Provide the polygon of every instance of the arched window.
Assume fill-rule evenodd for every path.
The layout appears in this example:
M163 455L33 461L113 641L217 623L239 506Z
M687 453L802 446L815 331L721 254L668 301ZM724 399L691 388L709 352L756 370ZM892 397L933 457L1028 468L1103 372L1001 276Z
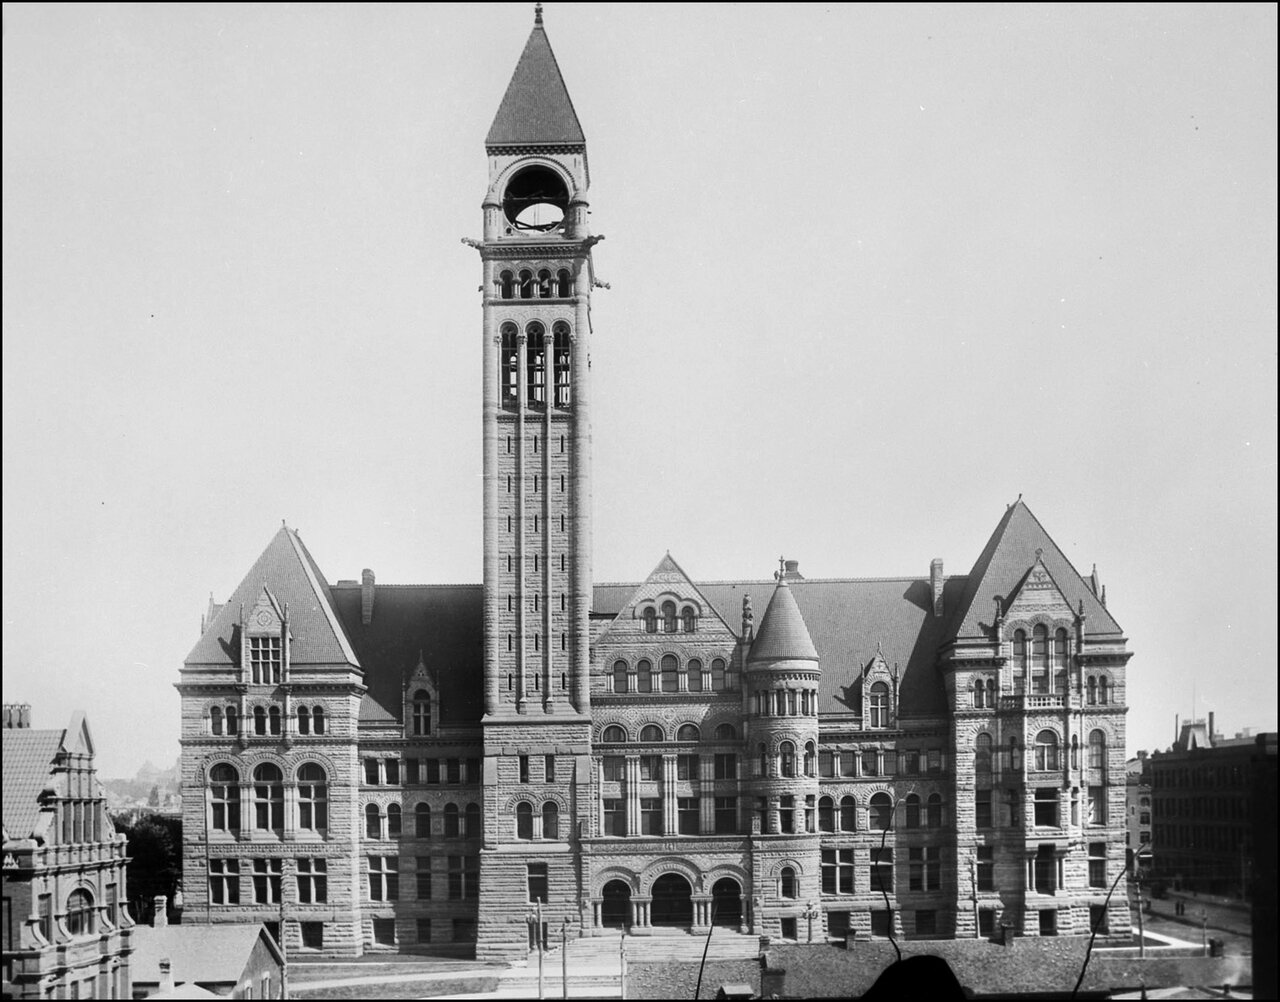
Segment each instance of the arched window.
M550 840L558 840L558 808L555 802L545 801L542 808L542 838Z
M1104 705L1108 703L1108 680L1106 676L1099 676L1099 703Z
M769 775L767 746L763 743L759 743L759 775L764 777Z
M282 719L281 708L277 706L271 706L268 713L269 727L269 731L271 735L277 735L281 734L282 726Z
M402 822L401 807L397 804L390 804L387 808L387 819L388 837L393 839L401 837L402 831Z
M518 329L516 325L508 322L503 324L501 328L500 393L503 406L516 406L518 393Z
M320 705L315 705L312 710L312 720L314 733L317 735L322 735L326 733L326 725L324 708Z
M1098 770L1105 769L1106 763L1106 734L1100 729L1095 729L1089 734L1088 751L1088 768Z
M215 735L221 735L223 732L223 715L221 707L217 706L210 707L210 725L211 733Z
M648 743L660 743L665 740L665 736L661 728L653 724L643 726L640 733L640 741Z
M297 711L297 727L299 735L308 735L310 732L310 710L306 705L300 705Z
M677 625L676 608L673 602L667 601L662 604L663 629L665 633L673 633L677 632Z
M253 709L253 718L254 722L253 729L255 735L264 736L267 734L267 725L265 708L261 706L255 706Z
M626 735L624 729L618 725L610 725L605 727L600 738L602 743L621 743L626 741Z
M626 661L619 660L614 663L612 676L614 693L626 693L628 689L627 684L628 669Z
M795 777L795 745L789 741L784 741L779 746L780 770L780 775L784 777Z
M431 811L430 806L426 803L418 803L415 808L415 837L422 839L429 839L431 835Z
M805 744L803 770L805 776L812 776L816 775L816 747L814 743L810 741Z
M283 828L283 776L280 769L273 764L265 763L255 768L254 775L255 827L260 830L279 830Z
M1058 759L1058 737L1054 731L1046 729L1037 733L1035 749L1035 769L1042 771L1055 770L1059 768Z
M853 796L846 796L842 798L840 808L840 830L845 831L857 831L856 816L856 802Z
M527 269L519 271L519 288L520 298L528 299L533 298L534 290L534 282L533 273Z
M532 805L528 802L522 801L516 805L516 838L523 840L531 840L533 836L533 818Z
M637 664L637 691L643 693L649 693L653 691L652 682L652 667L650 662L646 659L641 659Z
M889 724L889 693L887 684L883 682L876 682L871 686L869 703L870 707L870 720L869 727L874 728L887 728Z
M465 834L467 838L477 838L481 836L482 832L482 820L481 811L479 805L473 802L468 804L465 810Z
M499 280L499 291L502 299L510 299L514 298L515 290L515 282L513 272L506 270L501 273Z
M740 687L740 674L739 669L732 665L727 665L725 675L725 689L728 691L738 691Z
M702 684L702 671L703 667L702 663L699 659L693 658L688 661L687 666L687 690L690 692L701 692L703 687Z
M724 691L726 688L726 662L722 658L717 658L712 661L711 673L712 687L712 691Z
M1027 635L1024 629L1017 629L1014 634L1012 656L1013 667L1016 674L1021 675L1025 672L1027 652Z
M689 723L681 725L677 733L677 741L688 742L696 742L700 740L700 733L699 729L696 725Z
M297 769L299 814L299 828L311 830L323 830L327 828L327 774L322 767L314 763L306 763Z
M893 806L892 800L887 793L880 792L871 796L869 813L870 827L876 830L886 830L891 827Z
M657 633L657 615L655 610L651 607L645 609L643 614L645 622L645 633Z
M1009 767L1011 771L1017 771L1021 765L1017 740L1016 736L1011 736L1009 740Z
M1053 666L1056 671L1064 671L1067 666L1067 658L1068 638L1067 631L1063 628L1058 628L1054 633L1053 656Z
M1097 702L1097 679L1093 676L1089 676L1087 680L1087 705L1095 705Z
M553 324L553 331L555 406L564 408L570 405L571 362L571 345L569 327L563 321Z
M527 402L531 405L540 405L545 403L546 360L545 329L541 322L533 321L526 326Z
M941 795L937 793L929 794L926 806L926 826L932 828L938 828L942 826L943 822L942 818L943 804Z
M788 866L781 869L780 874L780 878L779 885L780 897L784 899L795 899L797 896L797 886L796 873L794 868Z
M682 627L684 632L689 633L695 632L696 626L696 614L694 609L690 606L685 606L682 610Z
M972 684L971 695L972 705L976 708L984 708L985 704L985 691L984 684L982 679L976 679Z
M987 706L991 708L996 708L996 681L993 679L988 679L986 683L987 691Z
M211 791L212 829L235 832L240 830L240 805L239 774L233 766L221 762L210 770L209 777Z
M569 298L572 294L571 276L569 271L565 269L560 269L557 273L557 296L560 298Z
M911 793L905 799L905 808L904 827L908 829L912 829L920 827L921 819L921 805L920 798L917 794Z
M737 736L735 726L730 723L721 723L715 728L714 736L717 741L727 741L736 740Z
M834 806L834 802L831 797L825 796L820 798L818 808L818 823L819 831L824 832L833 832L835 829Z
M370 839L381 839L382 835L381 817L377 804L371 804L366 805L365 811L366 831L366 837Z
M443 837L447 839L455 839L460 837L460 818L458 805L455 803L447 803L443 811L444 821Z
M87 890L77 889L68 896L67 905L66 928L72 937L92 935L96 930L94 900Z
M982 776L989 775L992 770L992 737L984 731L975 736L974 770L977 775Z
M678 691L678 660L674 655L668 654L663 656L660 663L661 667L661 688L664 693L673 693Z
M417 689L413 695L412 718L412 734L417 735L429 735L431 731L431 695L426 689Z
M1048 658L1047 654L1048 644L1048 628L1043 624L1038 624L1033 628L1032 637L1032 651L1031 660L1033 687L1033 691L1040 693L1048 691Z
M554 290L551 272L547 269L540 269L537 275L537 290L538 298L552 298Z

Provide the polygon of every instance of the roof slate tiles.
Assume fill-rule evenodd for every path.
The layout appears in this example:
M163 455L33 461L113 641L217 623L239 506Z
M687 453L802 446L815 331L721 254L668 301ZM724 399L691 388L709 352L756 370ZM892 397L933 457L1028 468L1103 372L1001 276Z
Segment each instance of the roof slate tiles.
M545 32L538 23L532 30L486 139L486 146L579 145L585 143L585 137Z
M4 728L2 741L3 827L9 838L21 840L29 838L35 830L40 814L39 795L51 781L53 761L63 746L65 730L35 730L27 728Z
M249 923L217 923L205 925L149 926L135 926L132 939L134 951L130 962L132 980L145 984L160 982L159 964L162 959L170 959L172 979L178 984L195 982L212 983L236 982L244 970L259 937L264 932L261 925Z

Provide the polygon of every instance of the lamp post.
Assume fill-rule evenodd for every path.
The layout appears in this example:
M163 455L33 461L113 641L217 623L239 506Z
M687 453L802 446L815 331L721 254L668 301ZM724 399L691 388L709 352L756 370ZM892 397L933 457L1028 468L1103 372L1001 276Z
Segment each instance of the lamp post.
M562 955L562 998L569 999L568 988L567 937L569 925L569 920L567 916L562 921L561 941Z
M620 998L625 1000L627 997L626 987L627 975L627 959L625 941L626 933L625 928L621 931L620 938Z
M526 921L530 926L537 950L538 962L538 999L544 999L544 967L541 900L537 900L535 909L527 914Z
M820 909L815 901L810 901L807 906L804 914L808 921L808 943L813 944L813 926L815 918L819 917L821 913Z
M1208 956L1207 927L1207 911L1203 906L1200 910L1200 915L1202 927L1202 950L1204 956Z

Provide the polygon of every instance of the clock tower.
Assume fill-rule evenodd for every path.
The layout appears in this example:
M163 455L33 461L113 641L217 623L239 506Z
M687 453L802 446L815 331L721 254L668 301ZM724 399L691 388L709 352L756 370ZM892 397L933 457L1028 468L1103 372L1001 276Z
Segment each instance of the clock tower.
M591 821L589 612L591 604L590 299L593 281L587 195L589 179L585 138L547 38L539 4L531 33L486 139L489 181L483 204L483 240L477 243L483 269L484 648L484 776L486 828L480 868L479 958L492 959L523 955L527 934L523 909L512 910L511 903L542 899L544 919L557 928L566 917L577 928L583 919L573 861L581 829Z

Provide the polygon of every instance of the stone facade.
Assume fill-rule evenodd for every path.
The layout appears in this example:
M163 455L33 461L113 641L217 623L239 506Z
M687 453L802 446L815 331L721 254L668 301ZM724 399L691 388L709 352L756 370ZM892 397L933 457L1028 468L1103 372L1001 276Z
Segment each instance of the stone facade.
M641 936L664 924L705 931L712 923L785 939L869 937L980 937L1006 926L1023 935L1082 934L1100 922L1108 886L1123 866L1125 636L1107 611L1096 574L1082 578L1021 501L1009 506L969 574L946 576L940 559L921 577L806 580L793 560L765 579L698 583L667 554L642 583L595 584L591 564L591 301L593 274L585 140L539 19L485 142L489 174L479 251L483 288L484 571L481 587L378 586L372 573L330 587L295 532L283 528L228 603L210 608L203 637L183 667L184 782L206 798L188 798L187 920L276 919L289 947L336 953L447 946L497 960L524 954L539 910L545 927L587 937L622 925ZM300 859L328 858L327 899L303 902ZM253 881L254 856L281 858L283 902ZM239 827L227 825L227 789L210 779L221 766L234 769ZM326 787L327 829L303 817L318 782ZM227 901L226 862L240 859L238 902ZM272 815L273 787L254 770L279 768L281 813ZM1105 921L1122 929L1123 898Z

